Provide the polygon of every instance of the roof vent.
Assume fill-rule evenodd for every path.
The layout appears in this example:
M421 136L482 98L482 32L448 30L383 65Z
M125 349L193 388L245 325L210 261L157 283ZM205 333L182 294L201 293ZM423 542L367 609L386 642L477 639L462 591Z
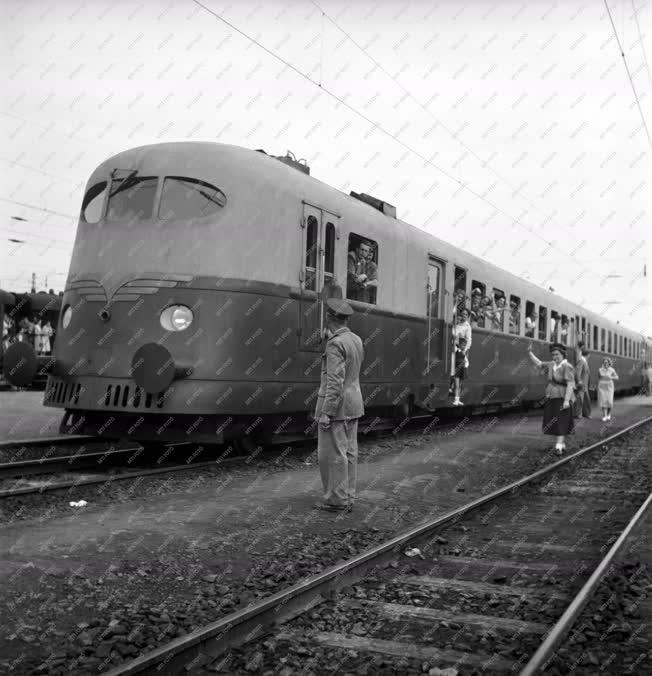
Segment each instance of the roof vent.
M300 171L305 174L310 174L310 168L307 164L307 160L303 159L297 160L295 156L292 152L288 150L285 156L277 156L271 155L271 156L287 165L292 167ZM267 153L262 149L257 149L256 151L267 155Z
M364 193L357 193L351 190L350 195L355 198L369 205L390 217L396 219L396 207L390 204L372 196Z

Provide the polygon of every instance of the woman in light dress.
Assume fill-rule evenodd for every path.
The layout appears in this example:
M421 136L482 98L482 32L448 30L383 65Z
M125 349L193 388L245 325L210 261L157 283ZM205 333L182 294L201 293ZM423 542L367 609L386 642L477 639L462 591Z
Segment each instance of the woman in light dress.
M611 409L613 408L614 390L614 380L618 380L619 376L613 367L611 359L604 357L602 365L598 370L599 377L598 388L598 405L602 410L603 413L602 422L611 421Z
M574 367L566 360L566 346L560 343L552 343L550 347L551 361L545 362L538 359L533 353L530 345L527 351L529 359L539 370L541 374L547 376L546 396L543 413L542 430L544 434L556 436L555 451L558 455L562 455L566 449L565 437L574 431L574 422L572 405L575 399L574 391L575 381Z

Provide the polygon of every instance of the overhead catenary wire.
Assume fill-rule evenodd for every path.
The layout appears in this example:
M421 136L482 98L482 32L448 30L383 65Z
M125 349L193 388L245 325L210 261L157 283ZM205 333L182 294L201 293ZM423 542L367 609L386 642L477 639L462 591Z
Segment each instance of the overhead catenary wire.
M520 187L515 185L478 154L453 131L436 115L425 105L375 58L370 54L366 48L353 38L351 34L339 25L337 21L324 11L318 2L311 0L309 1L359 50L383 73L389 78L400 88L404 95L417 105L452 138L457 142L471 155L479 162L482 168L486 168L497 178L510 188L514 196L520 196L533 209L548 219L549 215L539 208L534 201L525 194ZM556 221L549 220L554 225Z
M638 19L638 11L634 3L634 0L631 0L632 8L635 21L637 28L639 39L646 67L647 74L650 86L652 89L652 73L650 67L640 26Z
M607 0L603 0L612 28L627 74L633 93L634 97L638 107L642 123L646 133L651 150L652 148L652 139L645 118L636 89L622 45L615 27L612 15Z
M78 217L74 216L46 208L28 204L3 197L0 197L0 201L13 204L19 206L30 209L36 210L70 219L76 220Z
M347 101L302 71L285 59L242 30L218 13L208 7L198 0L191 1L206 11L254 44L288 68L321 90L340 104L371 125L372 129L376 129L393 140L428 165L434 168L451 181L456 183L461 190L465 190L491 207L496 213L500 213L551 248L561 253L577 264L576 259L570 254L557 246L534 230L529 228L516 218L472 188L465 182L459 179L424 155L413 148L394 134L356 108Z

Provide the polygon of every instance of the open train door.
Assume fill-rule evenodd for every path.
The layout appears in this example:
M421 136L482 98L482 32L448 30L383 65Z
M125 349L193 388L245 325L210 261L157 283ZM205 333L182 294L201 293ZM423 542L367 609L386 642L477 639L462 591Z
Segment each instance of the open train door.
M301 223L303 260L300 272L301 294L299 337L299 350L319 351L323 349L322 338L324 327L324 301L330 297L342 297L341 289L336 283L334 276L335 244L337 230L338 216L321 208L303 202L303 217Z
M436 400L446 396L446 391L442 392L442 384L447 391L448 358L449 332L444 319L447 310L443 291L444 263L430 255L428 263L428 274L426 290L427 294L427 334L425 343L426 351L426 359L424 372L426 388L419 402L425 408L431 410L436 407Z

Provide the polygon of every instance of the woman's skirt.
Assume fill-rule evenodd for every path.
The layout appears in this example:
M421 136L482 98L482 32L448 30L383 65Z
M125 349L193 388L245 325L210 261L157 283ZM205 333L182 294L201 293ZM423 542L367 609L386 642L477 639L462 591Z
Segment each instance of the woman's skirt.
M553 399L547 399L544 405L543 416L542 430L544 434L555 436L564 436L573 432L574 428L573 408L572 405L565 409L563 409L564 398L555 398Z
M613 408L614 390L614 385L611 379L607 381L600 380L598 384L598 408Z

